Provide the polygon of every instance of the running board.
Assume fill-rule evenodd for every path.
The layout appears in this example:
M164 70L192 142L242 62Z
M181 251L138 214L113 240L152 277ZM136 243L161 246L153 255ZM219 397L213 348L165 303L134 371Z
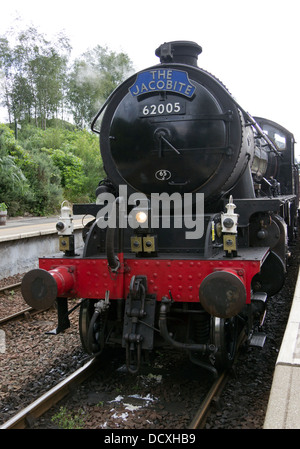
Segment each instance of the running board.
M266 338L266 334L262 332L254 332L250 339L249 344L249 346L258 347L262 348L264 346Z
M256 292L251 295L251 301L255 301L263 303L266 303L267 299L267 293L263 292Z

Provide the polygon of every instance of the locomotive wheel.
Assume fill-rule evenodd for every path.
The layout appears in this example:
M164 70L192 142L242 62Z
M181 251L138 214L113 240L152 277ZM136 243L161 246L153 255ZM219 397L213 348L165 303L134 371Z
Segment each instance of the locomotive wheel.
M211 333L211 342L216 346L217 350L215 354L215 361L214 365L218 370L223 369L229 368L232 364L236 353L237 341L238 334L237 317L235 317L228 319L214 317L212 318Z
M92 324L91 324L94 314L95 309L94 305L96 301L90 300L83 300L80 307L79 320L79 326L80 336L81 342L83 347L86 352L95 356L99 355L102 351L104 346L104 338L106 326L104 321L100 322L99 318Z
M87 353L91 353L88 347L88 333L90 321L93 314L94 308L94 302L86 300L83 300L80 307L79 318L79 328L81 343L84 349Z

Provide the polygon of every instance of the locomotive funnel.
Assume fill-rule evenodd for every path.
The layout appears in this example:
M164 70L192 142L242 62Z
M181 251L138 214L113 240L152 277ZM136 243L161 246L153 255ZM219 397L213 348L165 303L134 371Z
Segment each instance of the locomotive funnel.
M221 318L230 318L241 312L246 303L246 289L241 279L236 274L226 271L217 271L208 275L204 280L200 286L199 295L200 302L206 311L213 316Z
M37 310L40 310L48 308L53 304L57 297L64 296L67 292L71 290L74 284L74 278L68 267L62 266L49 271L41 269L35 269L26 273L22 281L21 290L23 297L27 304Z
M198 55L202 52L202 48L197 43L190 41L175 41L171 42L165 43L156 48L155 55L159 57L161 63L168 63L168 62L185 64L195 66L197 67L197 63Z

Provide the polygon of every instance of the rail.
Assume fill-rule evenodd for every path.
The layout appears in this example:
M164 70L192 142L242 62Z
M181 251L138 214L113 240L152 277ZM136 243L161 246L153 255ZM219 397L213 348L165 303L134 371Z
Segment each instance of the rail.
M13 320L22 316L22 315L27 316L28 312L32 314L34 310L31 306L27 308L13 314L7 316L3 318L0 318L0 324L4 324L5 323ZM39 313L44 310L40 310L38 311L34 311Z
M191 429L197 429L203 427L211 405L213 400L219 396L226 385L229 379L232 369L238 358L242 344L246 342L247 337L243 329L238 338L237 345L237 349L231 369L226 369L220 374L212 385L196 413L188 428Z
M20 287L21 286L21 282L18 283L12 284L11 284L7 286L2 287L0 288L0 292L2 292L6 290L10 290L14 288Z
M94 373L98 365L97 360L93 358L83 366L39 398L31 404L19 412L0 427L0 429L24 429L31 426L29 424L42 415L63 398L69 393L74 385L77 385L83 382Z
M224 371L215 381L208 392L205 398L193 419L188 428L191 429L197 429L202 427L205 420L211 404L213 400L216 396L220 394L227 382L229 375L229 371Z

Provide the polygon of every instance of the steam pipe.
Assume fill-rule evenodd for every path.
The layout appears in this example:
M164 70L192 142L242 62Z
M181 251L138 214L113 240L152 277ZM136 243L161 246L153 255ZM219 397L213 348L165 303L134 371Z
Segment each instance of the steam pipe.
M159 320L159 327L161 336L170 344L175 347L180 349L197 351L206 352L208 351L208 346L205 344L191 344L178 342L171 337L168 331L167 326L167 316L169 301L167 298L163 299L160 307Z
M201 352L204 353L213 350L213 346L209 347L208 345L204 344L188 344L175 341L177 340L172 339L168 331L167 326L167 316L168 308L170 301L168 298L163 298L160 309L159 320L159 327L161 336L165 339L165 341L176 348L186 350L189 354L190 359L199 366L212 372L212 374L216 377L218 372L215 367L210 364L205 362L206 361L199 360L192 356L191 351Z

